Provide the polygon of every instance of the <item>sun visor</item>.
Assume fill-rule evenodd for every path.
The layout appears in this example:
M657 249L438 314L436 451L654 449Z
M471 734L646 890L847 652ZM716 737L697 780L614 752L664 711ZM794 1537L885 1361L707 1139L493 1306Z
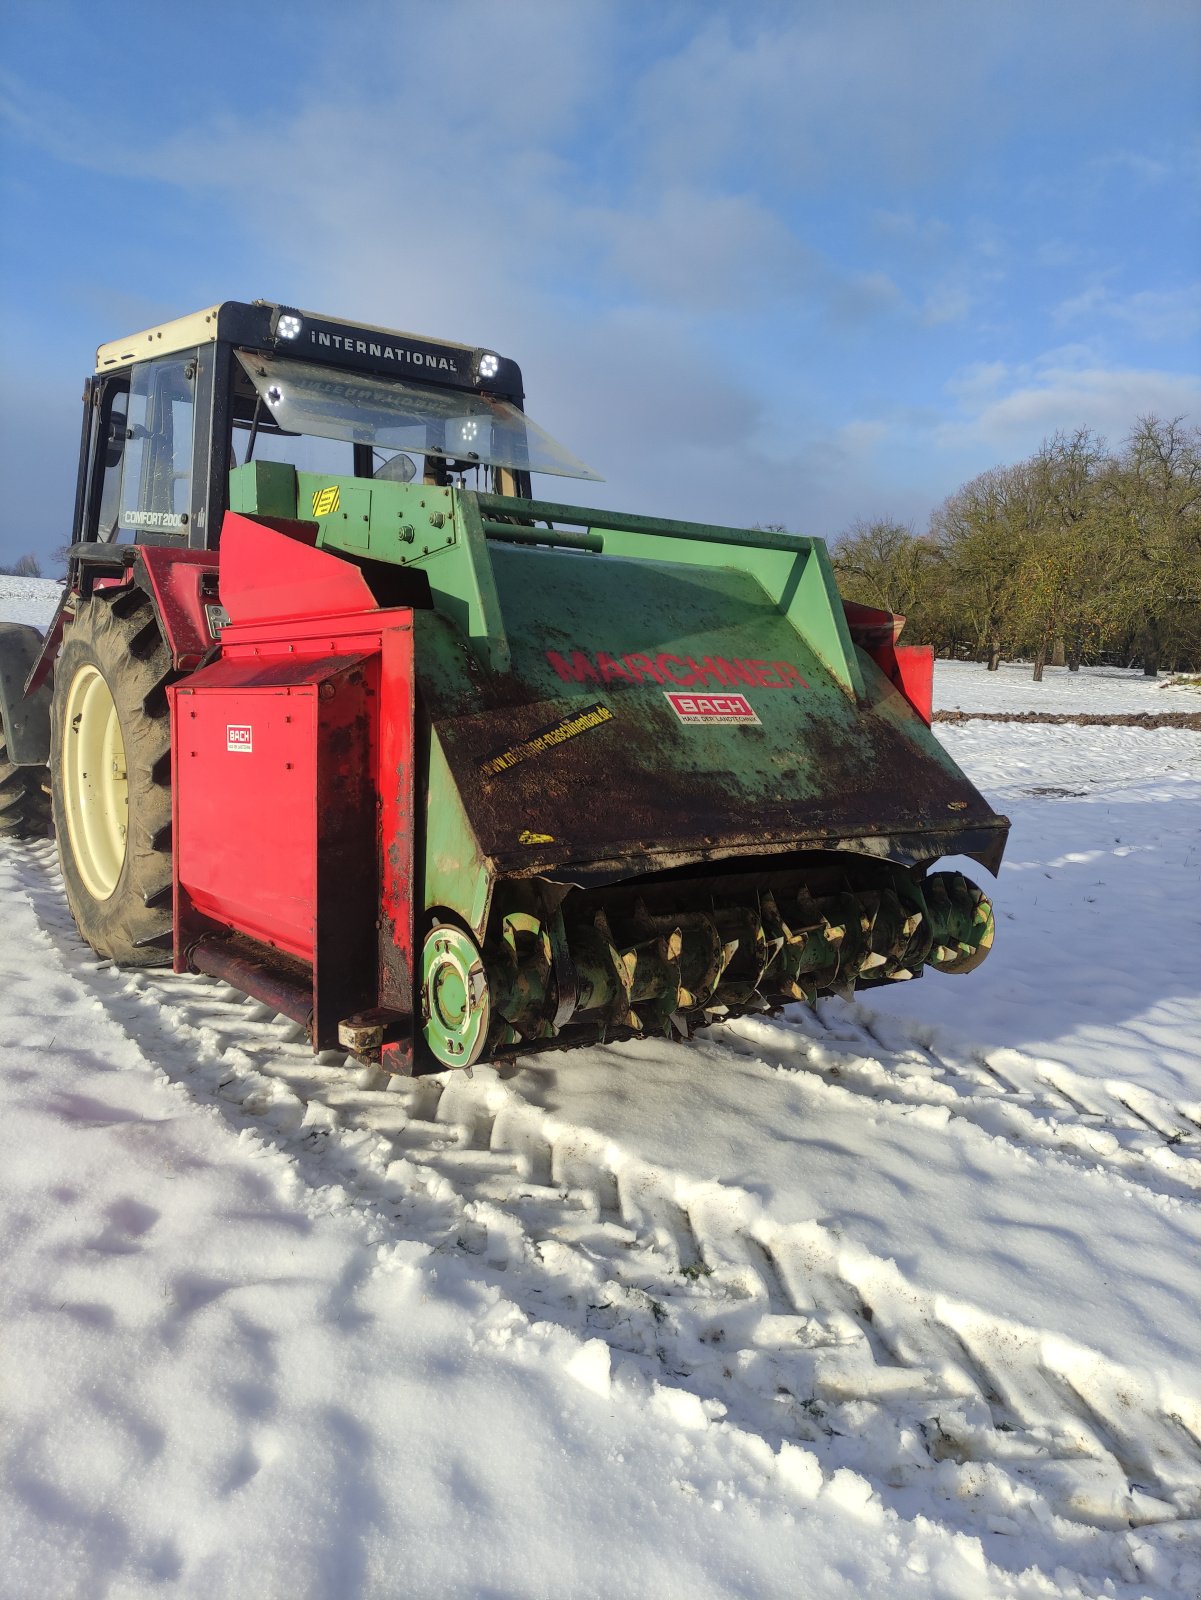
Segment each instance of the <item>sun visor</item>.
M274 356L238 351L238 358L275 423L284 431L369 445L379 449L556 476L601 481L595 473L510 402L482 394L383 379Z

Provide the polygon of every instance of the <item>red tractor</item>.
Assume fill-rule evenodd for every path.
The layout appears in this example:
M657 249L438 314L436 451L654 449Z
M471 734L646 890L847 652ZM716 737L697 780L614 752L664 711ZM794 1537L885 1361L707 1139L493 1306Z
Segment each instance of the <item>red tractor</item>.
M50 630L0 626L0 835L45 832L48 796L67 896L81 934L97 953L125 964L165 963L222 977L302 1021L318 1049L337 1044L397 1072L656 1032L684 1038L697 1026L826 992L975 967L993 941L990 902L960 873L930 871L941 856L970 854L995 871L1008 831L930 733L931 652L896 644L901 619L841 603L820 540L583 508L531 499L531 474L596 477L525 415L520 369L495 352L346 323L275 304L229 302L102 347L87 387L68 581Z

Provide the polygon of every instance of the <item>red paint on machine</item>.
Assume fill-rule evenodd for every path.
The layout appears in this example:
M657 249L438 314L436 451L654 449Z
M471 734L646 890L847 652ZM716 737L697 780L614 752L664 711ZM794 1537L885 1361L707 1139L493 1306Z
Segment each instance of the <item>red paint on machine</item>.
M562 681L580 683L642 682L648 680L657 684L670 683L682 688L699 686L719 688L740 686L774 689L809 688L808 683L797 669L788 662L738 658L733 660L707 655L700 659L668 653L628 653L620 657L602 650L593 655L577 647L567 656L553 650L546 651L546 659Z

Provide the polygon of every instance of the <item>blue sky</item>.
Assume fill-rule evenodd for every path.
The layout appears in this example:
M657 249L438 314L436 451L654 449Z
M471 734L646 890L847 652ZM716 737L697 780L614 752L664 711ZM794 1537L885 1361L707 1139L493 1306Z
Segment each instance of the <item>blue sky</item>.
M976 471L1027 455L1055 429L1091 425L1117 444L1139 413L1201 417L1201 8L1190 0L843 3L675 3L665 0L462 0L326 5L11 3L0 8L0 311L8 377L0 397L0 466L6 491L0 562L31 548L44 556L69 533L81 385L97 343L219 300L264 298L503 350L524 366L530 413L607 478L585 492L591 502L722 522L773 522L832 538L856 518L889 515L916 522Z

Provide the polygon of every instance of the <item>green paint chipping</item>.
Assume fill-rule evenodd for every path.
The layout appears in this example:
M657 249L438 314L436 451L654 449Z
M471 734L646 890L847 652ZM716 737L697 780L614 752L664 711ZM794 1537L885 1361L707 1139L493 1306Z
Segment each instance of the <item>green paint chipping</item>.
M455 911L481 938L487 916L493 874L480 849L436 732L431 732L428 761L424 905Z

